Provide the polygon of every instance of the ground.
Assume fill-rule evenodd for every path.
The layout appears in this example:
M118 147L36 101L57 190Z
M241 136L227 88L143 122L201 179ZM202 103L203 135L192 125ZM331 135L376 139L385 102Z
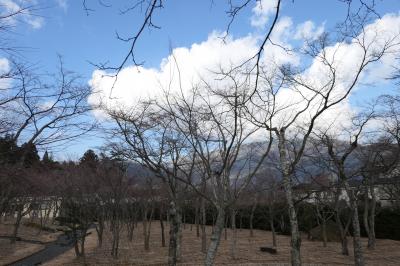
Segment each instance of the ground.
M18 241L13 245L10 244L10 240L3 236L10 236L13 230L13 225L11 220L0 222L0 265L5 265L23 258L28 256L36 252L45 248L45 244L55 240L60 233L51 233L44 231L39 232L39 229L23 225L29 220L24 219L19 229L18 237L19 237L24 241Z
M111 234L106 234L103 248L97 248L97 237L94 231L88 236L86 245L87 255L85 260L86 265L165 265L167 260L167 247L161 247L160 227L158 222L152 222L151 251L144 251L142 227L135 228L134 241L131 243L127 240L125 231L121 233L120 255L117 260L111 258L110 253L110 245ZM289 250L290 237L286 236L278 236L278 254L274 255L258 251L260 246L269 246L271 243L271 232L255 230L254 237L249 237L249 230L243 230L238 231L237 258L234 260L230 258L230 233L228 229L228 239L226 240L222 237L221 243L216 261L216 265L288 265L290 257ZM333 242L328 243L328 247L324 248L321 242L315 241L309 241L303 238L302 247L302 259L304 265L353 265L353 255L347 256L340 255L340 244ZM367 265L399 265L400 257L400 241L384 240L377 239L377 248L373 251L366 250L365 254ZM200 250L201 241L196 236L195 226L186 225L186 227L183 231L183 241L182 260L180 265L202 265L204 255ZM43 265L51 266L60 265L83 265L84 261L75 259L74 249L72 249L62 255ZM352 252L351 238L349 238L349 248ZM210 237L211 228L206 228ZM363 239L364 245L366 247L366 239Z

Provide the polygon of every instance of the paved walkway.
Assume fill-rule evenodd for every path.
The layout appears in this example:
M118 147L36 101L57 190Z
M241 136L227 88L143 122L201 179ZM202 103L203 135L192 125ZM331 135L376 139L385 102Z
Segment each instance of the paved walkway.
M10 266L28 266L39 265L48 261L62 254L68 250L73 247L73 241L65 235L60 235L56 241L46 244L44 249L25 258L11 264L7 264Z

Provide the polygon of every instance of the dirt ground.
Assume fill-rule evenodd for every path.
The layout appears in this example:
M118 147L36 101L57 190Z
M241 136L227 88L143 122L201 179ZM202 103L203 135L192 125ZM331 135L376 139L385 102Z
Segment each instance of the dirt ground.
M161 247L160 227L158 222L153 222L152 226L151 245L151 250L147 252L144 250L142 229L140 225L135 230L133 243L127 241L125 232L121 233L120 254L118 259L112 259L110 255L111 250L110 243L111 235L107 233L104 239L103 248L97 248L97 237L95 232L88 236L86 248L87 254L85 261L75 259L74 250L72 249L60 256L44 265L50 266L59 265L101 265L165 265L167 260L167 247ZM222 238L216 261L216 265L289 265L290 256L289 249L290 238L287 236L278 236L278 254L274 255L258 251L260 246L269 246L272 240L270 232L255 230L254 237L249 237L249 230L238 230L237 257L234 261L230 256L230 230L228 230L228 240ZM308 241L304 238L302 242L302 259L304 265L353 265L353 255L347 256L340 255L340 244L332 242L328 243L328 247L324 248L321 242ZM400 265L400 241L384 240L377 239L377 248L373 251L366 250L365 258L368 265ZM201 241L196 236L195 226L190 230L190 225L186 225L186 229L183 230L183 242L182 259L180 265L202 265L203 261L204 255L200 250ZM207 228L208 236L210 236L211 228ZM352 251L351 242L348 248ZM366 245L366 238L363 243ZM168 240L168 234L166 236Z
M35 244L23 242L18 242L14 245L10 245L9 240L4 239L0 239L0 265L6 265L13 262L26 257L30 255L43 249L44 247L43 245L39 244Z
M39 241L42 243L31 243L23 241L17 241L15 244L11 245L9 239L4 238L0 238L0 265L5 265L20 259L28 256L44 248L44 244L55 240L60 233L51 233L44 231L38 232L38 229L26 226L22 224L28 220L23 220L21 225L19 229L18 237L20 237L24 240L33 241ZM13 225L11 220L0 223L0 236L11 236L13 229Z

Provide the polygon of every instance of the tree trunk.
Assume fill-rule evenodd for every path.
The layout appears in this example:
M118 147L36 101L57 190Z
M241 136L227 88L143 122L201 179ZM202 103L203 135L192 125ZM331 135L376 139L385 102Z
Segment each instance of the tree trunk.
M80 257L81 255L79 247L79 243L77 239L74 244L74 248L76 257Z
M77 230L73 230L74 245L75 253L76 257L84 257L85 255L85 246L86 230L80 230L78 236L78 232Z
M133 241L133 234L135 226L135 221L133 220L129 220L133 218L129 218L128 222L127 223L128 237L128 241L131 242Z
M358 211L357 202L353 191L351 190L349 185L347 181L343 183L345 184L345 188L349 198L350 206L352 210L353 217L352 221L353 231L353 238L354 258L355 262L354 260L356 266L362 266L364 265L364 261L362 247L360 233L360 228Z
M81 242L81 256L84 257L85 257L85 238L83 238Z
M291 229L291 262L292 266L296 266L301 265L301 256L300 252L301 244L301 238L298 226L297 216L293 200L292 195L291 187L286 190L288 204Z
M60 208L60 204L58 204L58 199L56 198L54 206L54 208L52 216L52 223L53 225L56 220L55 219L57 216Z
M145 251L149 251L150 250L149 241L150 237L147 233L147 225L145 225L144 228L144 247ZM147 222L144 223L147 224Z
M239 229L241 232L243 221L243 216L242 212L240 212L239 221Z
M365 184L364 189L364 206L363 219L363 223L365 231L368 237L369 240L370 238L370 232L369 227L370 229L369 220L369 197L368 188L367 184Z
M375 231L375 222L376 202L376 196L374 188L374 179L373 176L371 181L370 179L370 184L371 202L371 206L369 218L369 232L370 232L368 240L368 248L370 249L374 249L375 247L376 240Z
M326 221L324 218L322 219L321 228L323 243L323 247L327 247L327 240L328 242L327 238L326 225Z
M81 249L80 253L81 257L85 257L85 243L87 230L85 229L86 230L82 230L81 233L82 235L80 236L81 240Z
M211 233L214 234L215 226L216 221L214 213L212 213L212 229Z
M215 255L216 257L218 247L220 242L222 232L224 227L225 217L225 211L222 207L218 207L217 213L217 217L215 223L214 229L211 238L210 244L207 251L205 260L205 264L206 266L210 266L214 265Z
M16 220L14 224L13 233L11 238L10 243L13 244L16 242L17 238L18 232L22 218L23 206L23 204L21 208L18 208Z
M183 221L183 229L186 229L186 213L184 212L182 213Z
M285 222L283 214L281 215L280 216L281 220L280 218L280 222L279 225L280 223L280 228L281 232L284 232L286 228Z
M352 220L353 228L353 232L354 236L353 237L354 253L355 265L358 266L362 266L364 265L364 261L362 248L360 232L360 227L358 214L358 210L357 206L354 207L353 216L353 222Z
M340 213L340 196L342 193L342 184L340 183L336 191L335 200L335 217L336 223L339 229L341 240L341 254L344 255L348 256L349 254L347 236L352 217L352 213L350 213L350 214L346 221L345 227L343 227L342 218L341 220Z
M119 240L119 221L114 221L113 224L113 229L112 233L113 237L112 242L112 247L111 254L114 259L118 258Z
M227 237L228 234L227 233L228 221L228 217L225 218L224 233L224 240L227 240L228 236Z
M205 199L203 198L201 198L201 216L202 214L201 221L201 251L204 253L206 253L207 247L207 242L206 223L206 216Z
M342 255L346 255L347 256L349 255L348 244L347 236L346 236L342 238L341 241L341 251Z
M148 217L148 211L147 207L145 207L143 213L143 226L144 244L144 249L147 251L151 250L150 249L150 237L151 227L151 223L153 212L153 206L151 209L150 213L150 217Z
M250 237L254 237L253 226L254 215L257 205L257 198L255 198L253 205L251 209L251 211L249 221L250 233Z
M98 247L102 247L103 238L104 224L104 220L103 218L99 218L99 221L97 227L96 225L96 230L98 238Z
M199 218L199 207L197 202L196 201L195 210L195 219L196 233L196 237L199 238L200 236Z
M236 220L236 211L233 207L231 210L231 228L232 232L231 247L231 257L232 259L236 259L236 255L237 237Z
M282 171L283 177L283 184L286 196L288 206L288 210L291 228L291 262L292 266L297 266L301 265L301 256L300 252L301 244L301 238L298 226L298 222L292 193L291 174L291 167L289 159L286 153L286 148L285 146L286 142L284 132L280 132L278 146L280 157L280 163Z
M341 254L344 255L348 256L349 254L348 246L347 235L348 230L351 219L351 217L350 216L344 229L341 221L340 214L338 209L336 209L335 214L336 218L336 222L338 226L340 234L341 240Z
M268 206L269 210L269 217L270 225L272 236L272 243L273 247L275 247L277 246L276 235L274 223L274 210L271 202Z
M168 261L168 265L176 265L180 258L180 251L181 245L180 247L181 223L181 214L179 209L174 201L171 201L169 214L170 218L170 233L169 246Z
M162 211L160 208L160 213L159 217L161 230L161 241L162 247L165 247L166 246L165 239L165 229L163 219Z

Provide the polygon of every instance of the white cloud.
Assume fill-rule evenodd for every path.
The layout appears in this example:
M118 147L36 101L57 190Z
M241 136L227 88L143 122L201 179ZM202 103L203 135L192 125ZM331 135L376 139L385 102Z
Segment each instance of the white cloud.
M323 52L328 61L335 70L335 83L331 95L331 102L335 101L344 95L352 85L357 76L357 72L363 62L364 51L364 46L367 50L365 57L366 60L374 59L377 53L383 50L385 45L389 43L386 50L386 54L379 60L367 66L364 72L361 73L358 84L362 84L367 81L372 82L377 86L381 85L385 81L382 77L387 77L391 72L394 55L400 51L400 15L388 14L366 26L363 31L350 42L341 42L325 48ZM276 117L276 124L283 124L292 119L299 109L304 108L305 104L301 99L304 97L310 98L315 93L303 88L298 91L291 88L280 91L277 97L277 101L284 110L281 115ZM332 74L328 65L320 59L322 57L316 57L308 69L301 74L299 78L316 89L325 88L326 91L332 83ZM338 125L349 125L354 110L347 99L322 115L317 122L318 126L326 129L334 122ZM300 124L308 122L312 114L316 113L322 100L321 97L316 97L313 101L308 111L301 116L299 120ZM332 127L332 131L339 127ZM363 48L359 43L363 43ZM354 90L358 89L357 85Z
M162 94L164 89L174 92L180 91L180 85L186 91L201 82L201 78L205 78L209 82L215 82L215 76L210 73L214 71L219 71L220 68L225 69L243 62L257 52L257 39L252 36L236 39L229 37L225 43L220 39L221 33L214 32L210 34L207 40L201 43L195 43L190 48L182 47L173 49L173 54L162 60L159 69L139 67L132 66L122 69L113 88L114 78L106 74L113 74L102 71L95 71L89 83L97 93L92 94L88 101L92 104L101 102L106 103L108 107L115 106L132 106L140 99L157 96Z
M376 44L371 48L372 52L378 51L388 40L394 39L393 43L398 43L394 47L390 47L387 54L381 58L381 60L368 69L364 78L364 82L374 85L380 85L376 82L390 82L386 79L391 76L395 67L399 68L400 66L399 55L390 52L400 48L399 42L400 36L400 12L397 14L389 14L385 15L382 19L378 20L374 23L369 25L366 30L366 38L367 42L371 42L372 39L377 39Z
M252 10L253 16L252 14L251 21L251 25L254 27L260 28L264 27L267 23L269 19L269 15L270 16L276 12L277 2L277 0L258 0L255 6Z
M3 74L8 72L10 69L10 65L8 59L4 58L0 58L0 75L4 75Z
M212 32L206 41L192 44L190 48L184 47L175 48L172 52L174 56L171 55L161 61L159 68L127 67L120 72L117 81L112 89L114 78L109 76L113 74L102 71L94 71L90 83L94 92L89 98L89 102L95 105L102 101L108 108L119 107L133 107L139 100L161 95L164 90L179 91L180 85L185 92L204 79L216 88L221 88L227 84L216 80L213 71L218 71L220 67L226 70L232 66L236 66L252 56L258 51L260 39L258 35L250 35L239 38L228 37L225 44L220 40L220 33ZM331 96L335 99L343 95L344 91L354 79L356 70L359 66L362 57L363 49L354 41L333 44L325 49L326 57L336 69L336 86ZM383 17L367 26L363 34L357 37L364 40L370 51L366 56L369 57L382 48L383 43L391 38L399 42L400 26L400 16L391 14ZM290 43L301 36L313 38L323 31L323 26L316 27L313 22L308 21L296 26L289 17L283 17L277 24L272 38L273 42L291 48ZM303 97L309 97L313 93L302 87L300 92L288 87L280 90L276 98L277 104L282 110L273 122L278 126L282 125L291 119L300 108L304 107ZM272 75L276 66L287 64L302 66L302 55L294 53L288 53L279 46L267 43L261 62ZM354 110L347 99L321 116L317 124L321 128L329 126L334 122L339 125L349 125L351 116ZM329 82L330 76L329 68L319 58L314 58L309 66L300 76L306 83L318 88ZM362 81L374 78L375 83L383 82L379 79L389 73L394 56L389 54L376 63L372 64L365 74L360 77ZM309 110L300 117L298 124L307 123L311 114L317 110L322 98L315 98ZM179 72L174 59L175 58L179 67ZM393 51L400 47L391 47Z
M34 29L40 29L44 24L44 19L40 17L35 17L37 18L30 18L26 19L27 23Z
M59 7L60 8L64 10L65 13L68 9L68 0L56 0L56 2Z
M1 77L6 74L10 71L10 66L9 61L5 58L0 58L0 77ZM4 90L8 88L10 83L10 79L6 78L0 78L0 91Z
M300 24L296 27L296 31L294 37L295 39L300 40L300 39L313 40L317 39L324 31L324 24L321 25L317 27L316 28L315 23L309 20L305 22Z
M0 13L3 17L17 12L21 10L20 14L16 14L5 19L6 22L12 25L16 25L19 20L23 21L29 25L34 29L40 29L44 24L44 19L36 14L34 14L28 9L24 9L28 6L31 6L37 4L35 0L26 1L6 0L0 0Z
M288 44L288 40L292 35L292 30L293 22L291 18L286 16L278 20L271 35L271 39L275 42L279 41L284 42L287 46Z
M115 84L113 74L98 70L94 71L89 83L94 92L89 98L89 102L94 105L101 103L109 108L125 106L132 107L140 100L162 95L166 89L171 92L180 92L180 88L186 93L204 80L214 88L222 88L228 86L227 81L216 80L221 77L215 72L220 72L221 69L226 70L239 65L246 61L257 53L259 48L259 36L251 35L235 39L229 35L223 42L220 37L225 33L212 32L206 41L192 44L190 48L182 47L173 49L172 54L161 60L159 68L149 68L132 66L124 68L119 74ZM269 43L264 47L268 52L263 54L261 62L274 62L275 66L286 64L298 64L299 58L293 54L289 54L278 46ZM273 37L275 43L283 43L284 31L291 26L291 19L283 19L277 26L277 32ZM250 62L249 66L253 66L254 62Z

